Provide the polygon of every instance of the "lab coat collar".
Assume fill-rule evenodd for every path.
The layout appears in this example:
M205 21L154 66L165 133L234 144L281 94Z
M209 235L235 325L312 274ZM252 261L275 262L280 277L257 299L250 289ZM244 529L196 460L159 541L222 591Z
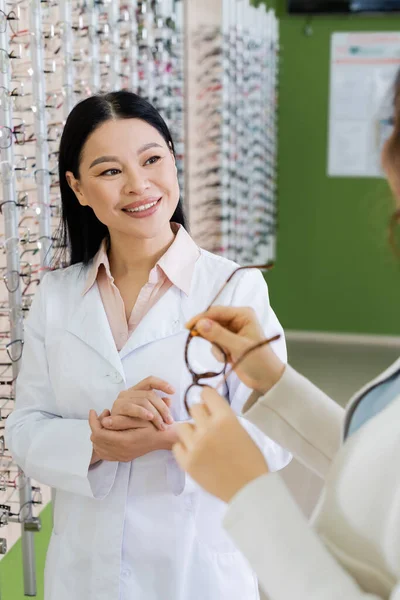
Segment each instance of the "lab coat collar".
M94 284L87 292L84 296L80 296L75 310L71 310L69 321L66 325L66 329L81 340L88 346L100 355L120 373L123 375L122 365L104 308L97 284Z
M120 352L120 358L124 359L127 355L140 347L152 342L186 331L185 326L187 319L184 315L182 305L184 301L183 296L184 293L173 285L164 295L150 310L139 323L137 327L133 332Z
M96 282L82 297L81 293L77 308L71 312L71 316L66 326L67 330L81 340L101 356L125 377L123 368L122 361L128 354L146 344L174 335L185 330L185 323L187 319L182 310L182 291L172 286L156 304L148 312L131 335L123 348L118 352L103 305L98 287Z

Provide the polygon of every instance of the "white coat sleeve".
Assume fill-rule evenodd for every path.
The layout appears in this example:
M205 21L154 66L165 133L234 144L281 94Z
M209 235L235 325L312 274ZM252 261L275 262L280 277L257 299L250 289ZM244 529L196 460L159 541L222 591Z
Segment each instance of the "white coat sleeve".
M384 600L378 596L364 592L350 575L334 558L315 531L310 526L277 472L258 478L246 486L234 497L229 506L224 521L224 528L247 559L258 576L261 587L270 600ZM388 600L400 600L400 582L396 584Z
M254 392L244 407L243 413L246 418L274 440L289 450L300 462L323 479L329 470L332 460L338 451L342 441L342 432L345 413L344 409L311 382L287 365L279 382L268 392L262 397Z
M266 337L272 337L280 333L281 337L278 341L272 343L271 347L279 358L285 363L287 362L287 355L285 339L283 329L270 305L267 285L261 272L255 269L244 272L238 282L231 302L232 306L253 308L260 322ZM254 424L240 416L242 424L262 451L268 464L270 471L276 471L286 466L291 461L291 454L283 447L271 439ZM241 416L242 410L252 391L240 381L236 374L232 373L228 380L229 397L232 408L237 414Z
M16 406L6 422L6 440L14 460L27 475L46 485L69 492L95 498L103 498L108 494L114 482L118 463L104 462L93 467L93 477L89 478L89 467L92 454L91 431L87 420L63 418L59 413L56 400L49 377L45 343L46 320L45 315L47 275L43 280L35 297L28 317L25 323L24 346L21 367L16 386Z

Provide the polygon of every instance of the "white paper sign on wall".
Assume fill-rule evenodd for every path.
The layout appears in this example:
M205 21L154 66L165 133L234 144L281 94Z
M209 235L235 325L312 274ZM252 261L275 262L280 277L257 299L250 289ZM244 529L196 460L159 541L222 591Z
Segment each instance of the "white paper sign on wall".
M333 33L331 39L330 98L329 122L328 175L332 177L383 177L380 157L382 146L392 130L393 106L393 85L400 68L400 32L372 33Z

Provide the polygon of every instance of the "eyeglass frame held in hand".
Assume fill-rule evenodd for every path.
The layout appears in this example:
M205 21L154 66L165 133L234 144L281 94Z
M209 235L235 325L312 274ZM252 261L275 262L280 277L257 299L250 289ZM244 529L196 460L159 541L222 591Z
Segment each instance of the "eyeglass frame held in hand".
M228 358L226 352L217 343L213 342L213 344L221 353L224 359L224 365L220 372L208 372L199 374L194 371L190 365L188 352L190 343L195 337L201 337L195 326L193 326L190 331L186 341L184 354L186 366L192 378L192 382L185 391L184 400L184 405L189 415L190 413L190 407L188 401L188 397L190 390L196 387L207 387L207 383L199 383L203 379L210 379L225 374L218 387L226 383L229 376L248 355L255 350L263 346L278 340L282 336L278 334L270 338L261 341L249 348L231 365L230 369L227 370L228 362ZM234 270L218 292L204 312L206 313L213 305L236 273L246 269L258 269L264 271L272 270L274 263L269 263L264 265L244 266L239 267Z

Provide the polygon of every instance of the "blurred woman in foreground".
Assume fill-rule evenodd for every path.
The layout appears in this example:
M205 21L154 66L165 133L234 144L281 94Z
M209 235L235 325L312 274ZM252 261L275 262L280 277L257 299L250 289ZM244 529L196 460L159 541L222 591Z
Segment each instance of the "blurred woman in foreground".
M206 388L203 394L203 403L191 407L194 424L181 424L178 429L179 441L174 447L175 456L182 467L205 489L229 504L224 524L226 530L250 562L270 600L400 600L400 359L355 395L345 411L308 380L281 362L267 344L251 352L240 362L241 355L265 337L251 308L213 307L206 313L191 320L186 326L223 349L241 380L255 390L242 411L245 417L325 480L325 488L310 526L292 498L278 473L271 473L265 460L223 398L214 389ZM398 206L392 220L392 227L400 220L400 76L395 91L395 129L383 152L383 164Z

